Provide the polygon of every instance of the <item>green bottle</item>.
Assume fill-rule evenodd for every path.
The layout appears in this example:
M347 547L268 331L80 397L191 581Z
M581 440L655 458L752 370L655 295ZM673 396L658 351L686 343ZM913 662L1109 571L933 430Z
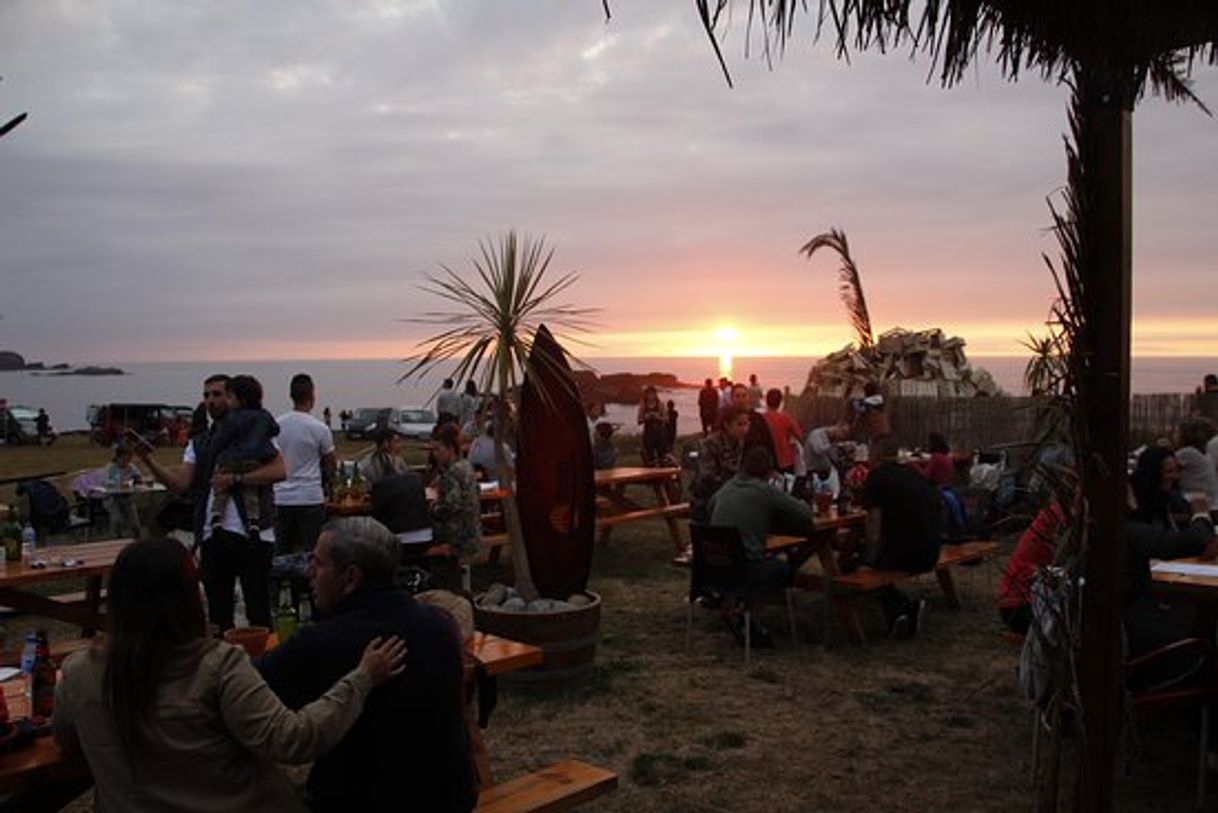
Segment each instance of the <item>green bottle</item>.
M290 587L285 583L280 590L278 606L274 615L274 627L279 643L282 644L295 633L298 623L297 613L292 604Z
M3 554L6 562L20 562L22 558L22 528L15 508L9 508L5 522L0 525L0 539L3 543Z

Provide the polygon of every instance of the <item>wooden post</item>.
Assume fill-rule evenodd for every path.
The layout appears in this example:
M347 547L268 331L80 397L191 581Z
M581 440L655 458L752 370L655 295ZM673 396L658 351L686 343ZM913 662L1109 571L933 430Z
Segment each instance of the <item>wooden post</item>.
M1083 294L1080 305L1086 322L1086 352L1090 356L1083 388L1085 417L1089 432L1083 472L1090 519L1082 596L1081 649L1078 670L1085 736L1076 806L1083 811L1111 811L1114 805L1113 789L1120 740L1122 583L1125 559L1126 473L1129 410L1131 290L1131 96L1125 76L1084 68L1079 71L1079 153L1083 166L1084 184L1080 228L1082 243L1079 262Z

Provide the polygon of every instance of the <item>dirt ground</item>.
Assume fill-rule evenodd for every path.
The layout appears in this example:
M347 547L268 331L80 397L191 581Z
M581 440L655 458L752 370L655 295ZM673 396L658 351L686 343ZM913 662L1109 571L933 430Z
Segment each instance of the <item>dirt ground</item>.
M486 735L496 779L508 779L568 757L612 768L620 777L617 791L586 806L587 810L680 813L700 811L1015 811L1032 809L1031 717L1014 684L1018 648L1004 639L991 603L1001 561L956 571L964 609L949 612L934 577L913 582L910 589L931 603L923 631L912 641L888 641L878 607L868 601L864 620L873 641L865 648L836 639L826 648L823 605L816 594L796 595L799 647L792 646L781 604L763 609L761 618L774 634L775 648L754 651L751 667L716 613L699 609L694 616L692 647L686 652L687 572L670 566L671 548L663 522L653 521L618 527L610 543L597 549L591 588L603 596L602 630L595 671L586 685L547 695L504 684ZM1129 775L1117 779L1118 810L1191 811L1196 779L1196 714L1187 714L1140 726L1141 748ZM11 645L36 621L19 617L3 621ZM503 567L475 571L481 586L511 574ZM13 469L13 461L0 446L0 476ZM73 630L52 626L53 636L73 636ZM84 798L69 809L91 809ZM1211 809L1218 809L1218 792L1211 792Z

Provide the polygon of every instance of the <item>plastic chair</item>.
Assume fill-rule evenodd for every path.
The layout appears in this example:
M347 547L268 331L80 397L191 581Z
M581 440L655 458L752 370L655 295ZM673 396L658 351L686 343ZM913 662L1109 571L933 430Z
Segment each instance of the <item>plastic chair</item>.
M1126 681L1139 670L1152 665L1167 657L1192 652L1202 659L1201 670L1185 679L1163 686L1129 692L1128 697L1135 720L1162 712L1195 707L1200 708L1200 730L1198 752L1198 769L1197 802L1198 809L1204 809L1207 774L1207 758L1209 739L1210 704L1218 701L1218 665L1215 661L1214 647L1204 639L1186 638L1128 660L1125 664Z
M692 642L693 607L701 598L720 597L739 601L743 611L745 654L746 666L751 660L752 609L780 591L784 592L792 640L798 646L792 594L790 582L768 586L750 586L748 580L748 563L738 529L731 526L714 526L697 523L690 523L692 556L687 625L687 652Z

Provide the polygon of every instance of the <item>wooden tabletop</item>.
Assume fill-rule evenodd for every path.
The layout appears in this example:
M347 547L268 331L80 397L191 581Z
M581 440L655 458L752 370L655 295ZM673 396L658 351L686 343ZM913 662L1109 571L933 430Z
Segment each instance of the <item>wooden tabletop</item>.
M817 515L813 522L813 534L845 528L861 526L866 521L867 512L860 510L854 510L839 514L835 506L831 513L826 515ZM772 534L767 537L765 545L767 551L774 552L805 544L810 540L807 536L797 535L782 535Z
M489 675L496 675L527 668L540 664L543 659L543 649L534 645L503 638L476 630L471 639L465 643L465 650L481 664Z
M1195 597L1218 600L1218 572L1214 575L1202 574L1188 574L1156 571L1152 569L1153 586L1157 590L1178 593L1185 593ZM1202 565L1213 567L1218 566L1218 561L1194 557L1172 560L1172 563Z
M89 488L89 495L96 497L119 496L130 496L166 492L167 487L158 482L153 481L117 487L112 487L106 484L99 484Z
M134 540L128 538L64 546L55 546L37 549L33 558L27 561L5 563L4 571L0 575L0 588L11 587L95 575L103 575L111 569L120 551ZM81 563L67 568L62 562L75 560ZM31 562L46 561L45 567L32 567Z
M596 486L618 485L639 482L666 481L678 478L681 470L676 467L621 467L616 468L597 470L594 474Z

